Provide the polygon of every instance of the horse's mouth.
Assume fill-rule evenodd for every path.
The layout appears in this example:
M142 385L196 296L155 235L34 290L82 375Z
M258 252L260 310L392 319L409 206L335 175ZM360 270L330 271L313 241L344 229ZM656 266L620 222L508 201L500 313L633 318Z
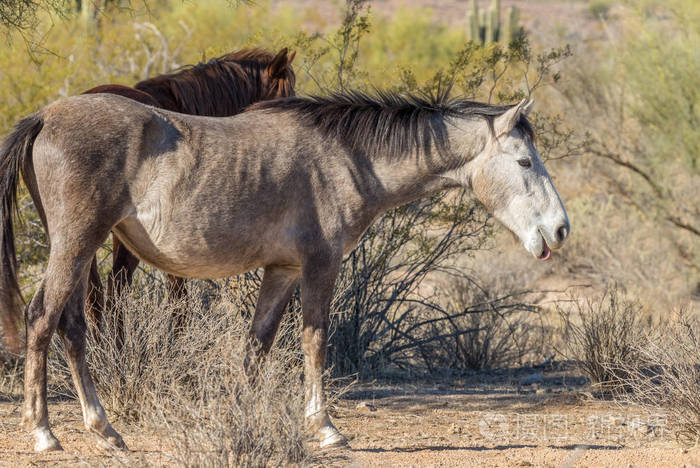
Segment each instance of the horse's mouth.
M539 254L539 259L543 261L548 261L551 257L552 252L544 238L542 238L543 248L543 249L540 255Z

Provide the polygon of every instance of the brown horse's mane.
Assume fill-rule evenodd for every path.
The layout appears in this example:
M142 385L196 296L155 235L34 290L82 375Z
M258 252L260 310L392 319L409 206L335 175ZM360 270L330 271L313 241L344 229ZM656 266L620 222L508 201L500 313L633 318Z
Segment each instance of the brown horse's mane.
M369 155L383 154L389 157L396 157L414 150L428 152L433 145L440 152L447 151L448 147L445 117L484 118L493 132L493 120L513 106L498 106L461 99L450 98L450 89L443 89L431 94L402 94L391 92L376 91L371 94L355 91L337 92L327 96L291 97L256 103L249 109L265 109L273 112L286 111L295 112L305 124L320 129L325 135L338 137L351 148L365 152ZM522 115L516 127L526 138L534 139L533 129L526 117Z
M266 77L275 55L265 50L256 48L237 51L212 59L205 63L184 67L174 73L162 75L139 82L133 87L150 95L165 109L188 114L212 116L230 116L238 113L254 102L274 96L278 90L288 95L293 95L295 76L291 67L286 67L282 76ZM267 88L261 86L265 81L277 80L275 87Z

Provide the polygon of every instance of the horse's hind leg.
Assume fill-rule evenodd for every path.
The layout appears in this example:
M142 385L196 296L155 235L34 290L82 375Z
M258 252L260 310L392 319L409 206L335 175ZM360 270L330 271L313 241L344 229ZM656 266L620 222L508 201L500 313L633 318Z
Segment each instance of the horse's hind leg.
M60 444L51 432L49 424L46 395L46 375L47 353L51 338L61 319L65 307L71 302L68 309L76 310L76 302L84 302L85 278L87 274L87 264L94 255L100 242L85 242L86 238L78 236L77 241L51 236L51 251L46 271L40 287L31 302L26 313L27 336L25 370L25 397L23 419L25 428L34 434L36 451L61 449ZM62 324L61 331L71 330L71 335L76 337L77 342L69 341L69 359L71 367L79 371L78 378L81 384L78 388L84 392L85 400L95 409L96 396L80 351L84 346L84 328L77 327L69 321ZM82 304L78 308L82 314ZM81 288L75 288L82 283Z
M35 439L34 451L59 450L63 448L52 433L49 426L46 393L46 378L47 350L54 330L60 317L60 309L53 309L44 314L46 299L46 281L44 280L33 297L26 311L26 326L27 334L24 385L24 399L23 422L25 429L31 432Z
M87 430L96 434L110 447L126 448L122 439L109 423L104 410L100 403L85 360L85 339L86 325L83 310L85 301L81 300L84 296L86 281L82 281L76 289L65 308L58 324L58 331L63 341L69 366L80 400L84 423Z
M25 389L23 420L25 428L34 434L36 451L61 449L59 442L52 434L49 426L46 396L46 377L47 351L53 334L59 322L64 307L73 293L76 286L82 279L87 258L78 261L75 256L63 255L58 248L53 248L44 277L26 312L26 329L27 333L24 383ZM61 242L55 242L52 247Z
M113 236L113 268L108 281L107 302L109 307L111 307L116 296L120 294L126 286L131 284L135 270L138 266L139 262L138 258L131 253L119 240L117 236ZM175 301L181 301L187 294L185 283L185 279L167 274L169 282L169 297ZM186 317L184 311L179 309L174 312L173 322L175 331L182 330ZM115 317L117 325L117 334L123 337L122 320L121 316ZM119 310L115 313L119 314Z
M116 235L113 235L113 267L108 279L108 285L107 294L108 306L112 306L114 298L120 294L126 286L130 285L132 281L134 272L138 266L139 262L138 258L131 253L122 243Z

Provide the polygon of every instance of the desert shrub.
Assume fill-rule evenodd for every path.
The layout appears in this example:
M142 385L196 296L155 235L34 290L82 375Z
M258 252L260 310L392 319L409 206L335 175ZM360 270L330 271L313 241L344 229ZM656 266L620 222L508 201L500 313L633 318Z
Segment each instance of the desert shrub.
M255 379L249 378L245 369L249 324L240 306L245 294L232 294L223 288L205 284L182 304L163 299L160 288L140 287L127 291L114 303L124 317L124 340L121 348L117 343L114 321L107 320L97 344L91 342L88 351L88 362L96 383L101 400L111 418L120 425L134 425L154 433L173 462L182 466L255 466L300 463L309 457L304 444L307 436L304 431L302 372L297 348L291 349L279 343L265 360ZM72 390L61 354L63 347L54 347L50 371L63 394ZM187 312L187 326L182 333L175 335L171 329L172 313L183 306ZM283 326L282 335L299 334L298 323L289 319Z
M634 349L637 359L633 360L615 360L607 365L609 372L623 376L624 387L632 390L629 392L616 394L618 399L647 407L652 411L662 410L669 416L668 421L677 438L681 443L696 446L700 443L700 321L697 316L693 317L681 314L678 320L635 344Z
M448 269L455 257L480 247L487 230L484 213L462 202L465 194L457 196L443 194L412 203L389 212L368 229L357 247L345 260L337 284L332 308L330 345L328 357L336 375L373 372L390 362L404 367L408 364L402 356L422 339L423 329L415 323L416 314L422 309L439 306L433 297L428 297L420 292L421 282L428 276Z
M446 368L461 369L480 369L521 364L524 357L540 348L539 322L535 320L537 308L522 301L523 294L496 293L484 291L469 274L454 267L457 259L483 248L490 236L488 218L482 211L468 204L465 192L458 195L444 194L415 202L390 212L381 218L365 233L359 244L343 263L332 306L329 363L337 376L358 373L362 376L375 374L388 366L414 372L443 372ZM450 279L450 287L441 290L437 277L447 275Z
M430 331L426 334L425 343L420 350L420 357L427 367L437 369L476 370L511 367L524 365L526 359L541 355L543 347L543 326L538 318L540 311L538 307L523 300L527 293L506 293L499 295L476 287L472 284L457 284L447 289L446 294L449 299L444 312L429 314L426 318L432 325Z
M562 335L563 347L559 350L565 357L574 361L579 368L598 388L606 393L618 389L624 388L624 379L628 376L621 366L617 372L609 364L616 362L632 363L639 359L638 352L638 344L645 330L641 313L642 308L639 303L625 298L616 288L611 287L597 299L573 297L570 302L556 305L562 324Z

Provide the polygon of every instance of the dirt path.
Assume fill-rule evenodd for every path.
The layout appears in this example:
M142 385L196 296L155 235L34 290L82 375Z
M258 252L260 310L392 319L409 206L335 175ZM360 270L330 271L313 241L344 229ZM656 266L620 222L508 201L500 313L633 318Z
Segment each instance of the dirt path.
M648 413L639 408L622 408L611 403L592 399L581 381L569 372L527 369L518 372L476 376L438 384L365 384L356 386L338 401L333 411L336 424L350 439L351 449L319 453L324 465L365 467L370 466L523 466L700 467L700 448L683 449L675 442L665 415ZM117 460L96 447L95 440L83 431L79 405L73 401L52 401L51 406L52 424L66 451L47 454L33 454L29 435L20 429L20 404L16 402L0 402L0 466L114 466ZM117 424L132 452L128 458L129 464L171 466L172 462L156 437L125 430Z
M573 467L606 466L615 467L634 466L657 467L700 466L700 449L685 450L679 447L667 429L665 416L650 414L637 408L622 409L610 403L589 400L586 396L565 390L548 393L537 390L518 393L517 389L486 389L482 392L432 388L369 390L359 397L373 405L377 411L359 410L347 400L340 403L336 419L338 427L351 437L352 450L346 452L338 463L359 466L569 466Z

